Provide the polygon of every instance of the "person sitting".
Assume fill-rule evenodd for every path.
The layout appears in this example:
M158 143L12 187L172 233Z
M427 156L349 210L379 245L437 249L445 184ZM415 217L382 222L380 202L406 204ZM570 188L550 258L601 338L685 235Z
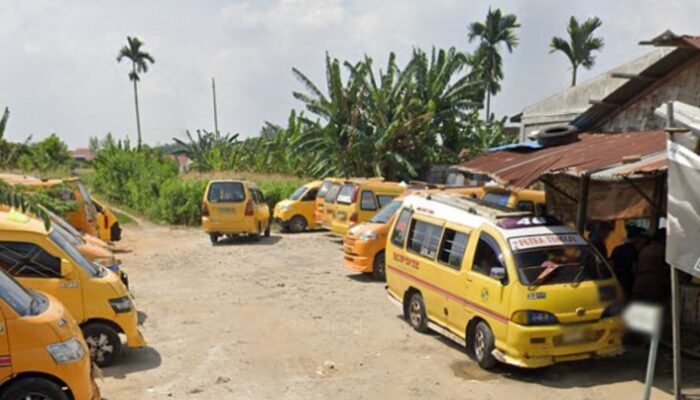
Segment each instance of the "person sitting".
M608 258L608 251L605 243L610 234L614 230L611 224L605 221L599 221L601 222L594 223L590 232L589 241L598 251L604 258Z

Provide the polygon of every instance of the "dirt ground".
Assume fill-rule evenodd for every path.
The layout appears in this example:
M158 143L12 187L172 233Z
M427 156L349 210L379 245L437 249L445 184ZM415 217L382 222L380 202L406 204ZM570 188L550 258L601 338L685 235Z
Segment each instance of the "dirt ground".
M482 370L468 358L462 348L438 336L415 333L402 319L397 308L387 300L382 284L343 269L340 241L322 232L291 235L274 234L258 243L240 240L214 246L200 229L163 227L143 223L137 227L128 227L119 247L126 251L119 255L128 273L143 321L142 330L151 347L126 351L120 364L103 370L104 379L98 381L105 399L331 399L395 399L418 398L443 399L639 399L646 362L646 351L640 347L619 358L565 364L530 372L504 366L491 373ZM653 399L671 398L670 356L664 349L658 366ZM682 367L687 379L700 379L700 362L690 361Z

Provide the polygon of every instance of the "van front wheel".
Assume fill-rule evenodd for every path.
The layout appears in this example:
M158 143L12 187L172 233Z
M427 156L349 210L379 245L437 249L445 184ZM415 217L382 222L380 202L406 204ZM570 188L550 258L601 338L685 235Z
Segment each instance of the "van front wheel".
M51 381L41 378L33 377L20 380L10 384L3 392L0 396L0 400L22 400L29 399L62 400L69 400L68 395L58 385Z
M106 367L112 365L118 358L121 352L122 344L118 332L113 328L106 324L97 322L87 324L82 327L82 331L89 348L91 359L100 367Z
M492 353L495 348L495 342L493 334L488 325L484 322L480 320L475 327L472 339L472 353L480 366L485 369L491 369L496 365L497 361Z
M427 319L424 301L420 293L414 293L411 297L407 306L406 313L406 317L409 323L415 330L419 332L424 333L428 331L427 323Z
M385 270L385 251L381 251L374 257L373 264L373 268L372 272L373 276L376 280L382 281L386 281Z

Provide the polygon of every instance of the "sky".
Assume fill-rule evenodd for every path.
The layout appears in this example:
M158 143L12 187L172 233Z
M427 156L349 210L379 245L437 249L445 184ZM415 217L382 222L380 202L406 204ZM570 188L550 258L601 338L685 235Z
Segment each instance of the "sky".
M322 87L325 79L324 60L326 51L338 59L357 61L367 54L375 60L375 65L384 65L391 50L397 53L400 65L406 62L413 48L456 47L469 53L476 45L467 43L467 23L484 19L489 6L516 14L522 26L517 32L521 42L512 54L505 54L503 90L493 99L493 109L497 116L518 114L523 108L568 87L571 69L562 53L549 54L548 44L552 36L564 36L568 19L572 14L581 20L596 15L604 21L598 33L606 42L593 70L580 72L579 82L651 51L637 42L656 36L668 28L677 33L700 34L696 19L700 12L700 2L691 0L594 0L580 1L544 0L279 0L232 1L216 0L182 1L176 0L102 1L86 0L0 0L0 55L0 107L9 107L11 114L6 134L10 140L39 139L55 132L73 148L88 145L88 138L112 132L117 138L137 137L132 86L128 79L129 65L115 61L119 49L126 43L126 35L137 35L157 61L138 86L144 141L151 144L170 142L173 137L184 138L186 130L213 129L211 78L216 78L220 131L254 137L265 121L284 124L291 108L302 108L291 92L303 89L290 72L295 66Z

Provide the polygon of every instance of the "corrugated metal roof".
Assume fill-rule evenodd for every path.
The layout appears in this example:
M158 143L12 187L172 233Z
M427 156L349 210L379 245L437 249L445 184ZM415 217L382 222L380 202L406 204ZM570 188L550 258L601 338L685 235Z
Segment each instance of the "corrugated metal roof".
M666 150L657 153L642 157L637 161L615 165L591 175L591 178L597 180L618 180L621 178L632 178L656 173L666 170L668 165Z
M593 173L623 165L630 159L647 160L649 156L664 152L666 148L666 133L662 131L651 131L649 132L601 133L582 133L576 142L565 145L549 147L537 150L527 149L514 149L484 154L455 167L461 170L488 175L501 184L518 188L525 188L547 174L565 173L578 175L586 173ZM658 164L640 163L640 171L653 171ZM637 173L635 169L624 169L626 175ZM628 168L638 161L626 164Z

